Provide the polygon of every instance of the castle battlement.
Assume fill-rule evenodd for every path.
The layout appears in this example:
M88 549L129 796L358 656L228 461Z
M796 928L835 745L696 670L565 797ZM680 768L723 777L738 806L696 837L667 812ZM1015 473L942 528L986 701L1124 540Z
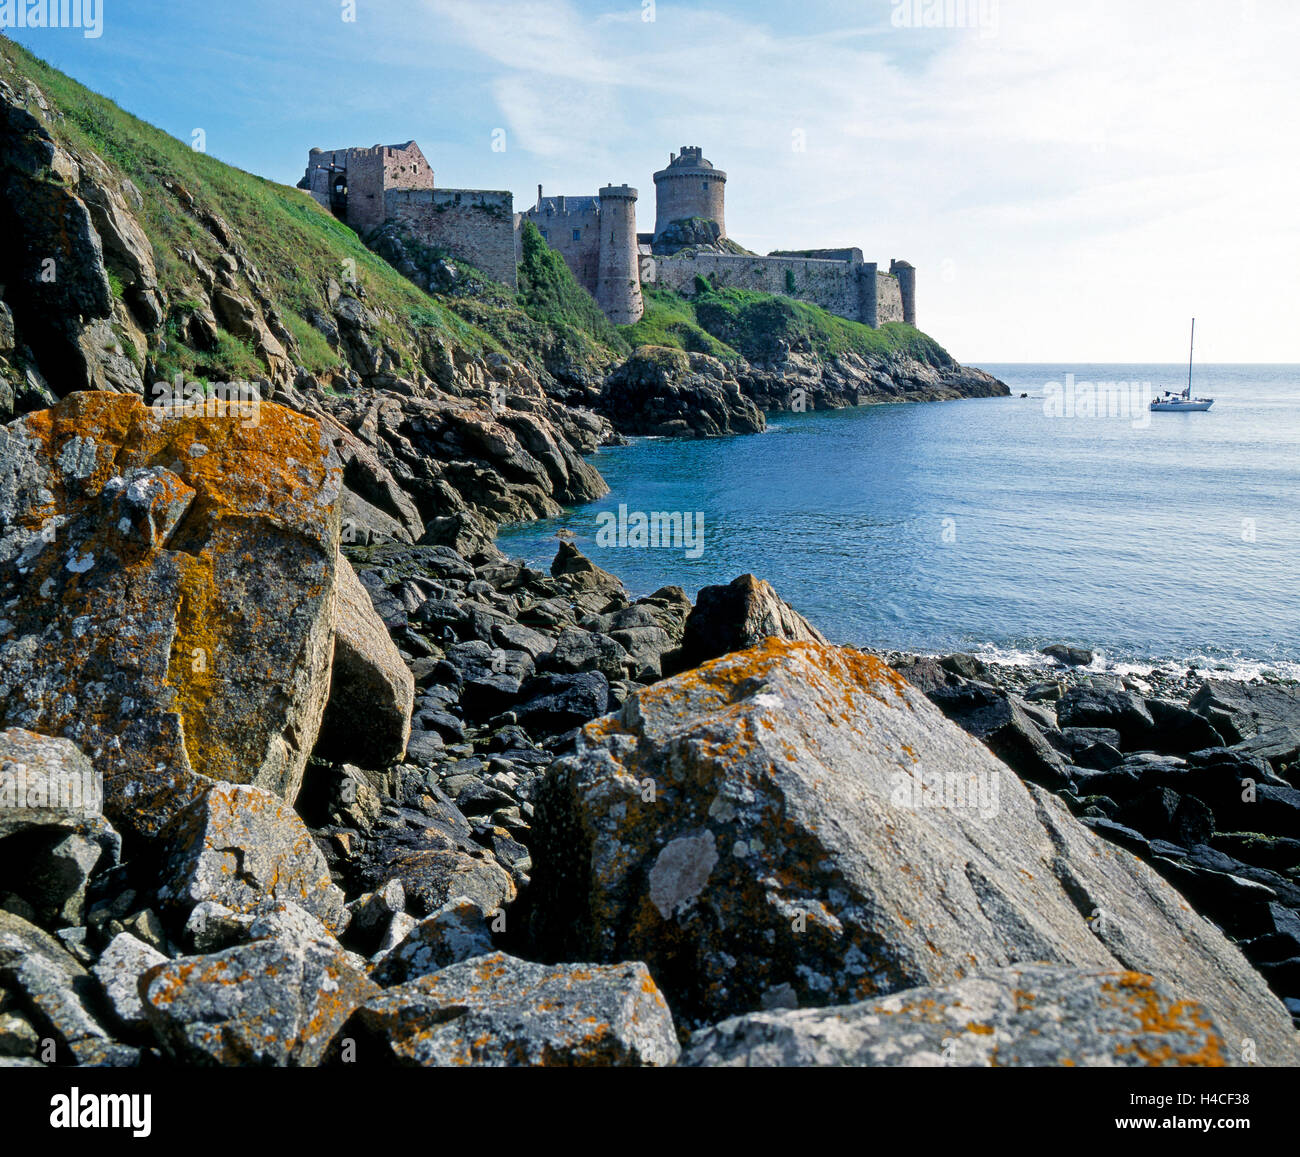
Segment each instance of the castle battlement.
M680 154L671 154L668 167L655 173L653 177L656 190L656 238L676 221L702 219L716 221L721 239L725 237L725 187L727 175L705 158L699 146L683 146Z

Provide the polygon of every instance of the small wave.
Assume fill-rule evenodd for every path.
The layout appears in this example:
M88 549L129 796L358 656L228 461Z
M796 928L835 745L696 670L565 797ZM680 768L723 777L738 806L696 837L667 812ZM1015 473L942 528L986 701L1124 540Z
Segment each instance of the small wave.
M1157 670L1182 673L1192 669L1198 677L1247 682L1266 676L1300 681L1300 661L1255 659L1238 656L1212 656L1200 654L1158 658L1112 658L1103 651L1094 651L1094 661L1078 670L1143 677ZM1059 669L1055 660L1036 651L984 642L970 652L989 665L1038 669Z

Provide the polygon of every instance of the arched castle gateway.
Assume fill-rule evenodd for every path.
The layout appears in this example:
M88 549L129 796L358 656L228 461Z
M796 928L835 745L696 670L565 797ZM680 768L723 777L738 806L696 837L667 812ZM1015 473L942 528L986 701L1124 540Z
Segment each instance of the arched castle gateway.
M511 192L435 188L434 173L413 140L401 145L333 150L312 149L301 187L359 232L394 220L425 245L442 249L515 288L523 222L533 222L614 324L631 324L643 315L642 284L655 285L693 296L698 276L713 284L793 297L873 327L896 320L916 325L916 270L908 262L893 260L885 273L858 248L822 249L751 254L727 238L725 219L726 173L714 167L698 146L684 146L654 178L656 199L655 232L636 233L636 188L610 184L592 196L546 196L539 185L537 205L516 215Z

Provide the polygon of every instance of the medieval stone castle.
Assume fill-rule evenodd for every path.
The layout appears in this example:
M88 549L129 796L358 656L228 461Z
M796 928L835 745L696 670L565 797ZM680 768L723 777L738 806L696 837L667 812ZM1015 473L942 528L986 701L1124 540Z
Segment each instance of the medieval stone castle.
M400 145L310 151L306 174L298 185L358 232L393 222L426 246L442 249L511 287L516 287L523 225L532 221L615 325L631 324L643 315L642 285L656 285L692 295L697 276L718 287L735 287L788 296L816 304L837 315L875 327L894 320L916 325L915 269L905 261L892 261L886 273L856 248L751 254L727 239L725 220L726 173L714 167L698 147L683 147L655 177L656 217L654 233L637 233L637 189L624 184L607 186L590 196L545 196L540 185L536 206L516 214L510 192L435 187L434 172L414 140Z

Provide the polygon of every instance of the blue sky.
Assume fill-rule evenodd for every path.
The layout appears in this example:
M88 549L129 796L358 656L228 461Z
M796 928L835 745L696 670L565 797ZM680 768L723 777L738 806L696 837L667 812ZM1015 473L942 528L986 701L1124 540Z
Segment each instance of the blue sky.
M856 244L878 262L904 256L917 266L920 323L963 361L1178 361L1193 312L1204 360L1300 362L1300 231L1295 227L1300 105L1295 92L1300 6L1289 0L1033 0L522 0L103 0L103 35L91 39L72 29L10 30L25 46L141 117L188 141L201 128L210 154L286 184L301 177L308 148L418 140L442 186L512 189L518 207L533 203L539 182L551 193L588 194L610 180L639 186L641 228L653 227L653 172L684 144L698 144L728 175L728 233L755 250Z

